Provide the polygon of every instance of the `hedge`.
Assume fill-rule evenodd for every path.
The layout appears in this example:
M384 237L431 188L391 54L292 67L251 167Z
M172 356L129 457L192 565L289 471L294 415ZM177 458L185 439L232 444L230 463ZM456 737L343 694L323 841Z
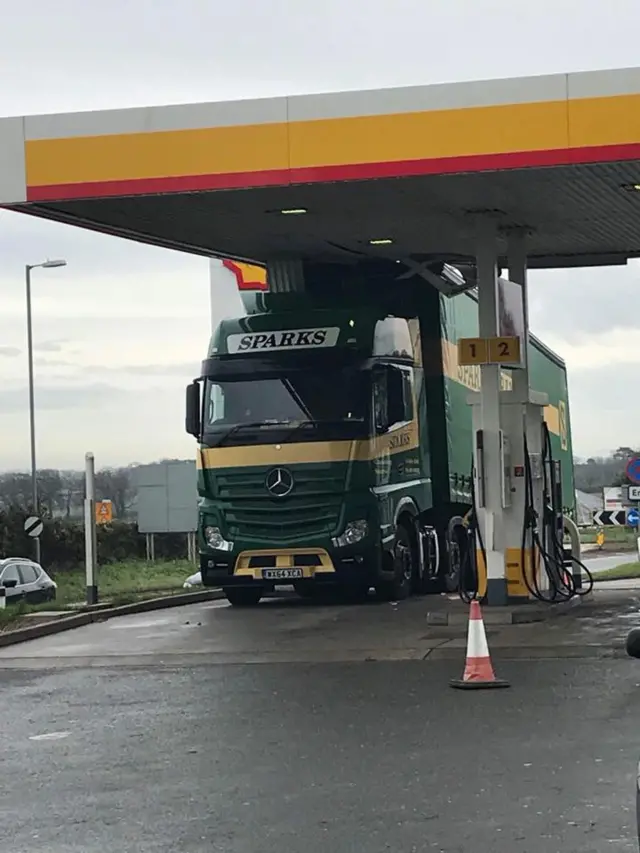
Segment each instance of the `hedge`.
M78 568L84 564L85 552L84 527L75 520L44 518L44 529L41 535L41 560L44 567L60 570ZM100 564L136 559L144 559L146 555L146 537L138 532L135 524L123 520L97 526L98 560ZM0 557L33 556L33 540L24 533L24 523L28 515L24 510L16 508L0 510ZM178 559L187 557L187 534L156 534L155 539L155 559Z

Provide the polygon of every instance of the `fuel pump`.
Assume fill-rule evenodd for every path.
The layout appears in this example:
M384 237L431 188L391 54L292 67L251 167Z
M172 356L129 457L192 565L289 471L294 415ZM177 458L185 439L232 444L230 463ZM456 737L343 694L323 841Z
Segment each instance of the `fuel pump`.
M489 444L483 428L479 399L471 397L474 431L474 463L472 467L472 507L466 517L452 517L446 532L447 549L451 574L455 578L458 593L465 602L485 595L488 573L488 557L493 560L495 578L496 552L503 554L506 600L521 601L530 597L550 603L588 594L593 586L592 576L579 559L579 550L564 549L565 520L563 509L561 464L553 456L551 437L543 416L548 396L530 390L528 400L524 403L505 390L500 399L500 428L497 435L498 441L491 444L495 456L489 457ZM490 472L487 465L496 466L499 472L501 510L483 515L488 502L487 487Z
M526 430L524 436L525 507L522 532L521 553L522 566L526 565L527 552L534 563L531 571L524 571L524 579L531 595L539 601L556 602L587 594L593 589L593 578L586 566L564 548L564 518L562 502L562 481L559 461L554 460L550 435L547 424L543 420L541 441L542 505L540 511L536 506L534 487L534 463L528 447ZM582 585L582 574L586 575L586 584ZM543 588L541 579L547 580Z

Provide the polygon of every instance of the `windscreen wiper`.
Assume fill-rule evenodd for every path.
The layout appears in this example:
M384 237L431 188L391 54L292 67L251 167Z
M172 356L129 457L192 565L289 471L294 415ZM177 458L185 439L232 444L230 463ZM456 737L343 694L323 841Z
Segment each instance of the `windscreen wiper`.
M282 380L285 387L301 410L306 416L308 420L312 421L312 415L306 404L289 379L283 378Z
M295 435L302 429L310 426L317 427L317 422L310 420L305 420L298 423L291 431L284 440L283 444L284 443L290 442L294 435Z
M311 426L317 429L322 426L343 426L347 424L360 423L364 423L363 419L346 419L324 420L325 419L319 421L311 420L302 421L295 426L287 436L282 443L290 442L297 433L304 428Z
M215 446L222 446L232 435L245 429L257 428L265 426L280 425L286 425L289 421L270 420L266 420L262 420L249 422L244 422L233 425L227 432L225 432Z

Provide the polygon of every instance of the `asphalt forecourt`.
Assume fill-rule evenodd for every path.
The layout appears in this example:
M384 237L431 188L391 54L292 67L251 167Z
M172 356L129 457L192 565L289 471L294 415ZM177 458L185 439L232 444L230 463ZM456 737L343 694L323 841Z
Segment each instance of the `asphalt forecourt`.
M469 620L437 625L429 624L429 599L411 599L397 604L371 601L358 605L313 604L286 593L266 600L249 612L231 607L216 590L145 601L102 610L94 610L1 635L0 668L94 665L131 664L165 665L169 661L185 665L268 663L316 663L349 661L416 660L429 663L444 659L452 663L452 678L462 674L469 636ZM591 598L544 621L515 624L493 621L488 607L482 610L487 643L496 667L504 659L608 658L625 656L625 636L638 622L638 589L614 589L604 584L595 590Z

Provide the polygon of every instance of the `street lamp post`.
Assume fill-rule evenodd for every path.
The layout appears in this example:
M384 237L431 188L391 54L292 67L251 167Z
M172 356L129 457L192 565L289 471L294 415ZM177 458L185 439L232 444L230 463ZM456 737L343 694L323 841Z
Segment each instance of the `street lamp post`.
M38 268L50 268L66 266L66 260L59 259L57 260L48 260L42 263L25 266L26 303L27 319L28 382L29 386L30 445L31 451L31 472L33 512L38 515L38 494L36 452L34 380L32 319L31 298L31 270ZM40 564L41 557L40 538L35 536L35 560Z

